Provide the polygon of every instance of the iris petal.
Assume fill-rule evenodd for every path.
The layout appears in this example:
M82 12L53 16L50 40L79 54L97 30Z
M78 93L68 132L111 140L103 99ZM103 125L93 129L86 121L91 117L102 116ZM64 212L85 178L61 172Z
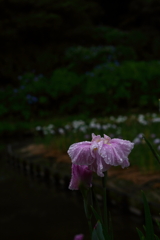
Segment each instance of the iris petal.
M93 171L97 173L100 177L104 176L103 172L107 171L111 166L116 166L120 165L122 168L130 166L129 165L128 156L134 146L134 144L129 141L116 138L115 139L111 139L111 138L104 134L104 138L103 138L99 135L96 136L93 132L92 136L92 140L91 142L87 141L76 143L71 145L68 151L69 156L71 157L72 161L73 164L82 165L87 165L91 171Z
M68 151L68 153L72 160L72 163L80 165L89 165L93 163L94 159L92 155L91 154L90 148L91 144L91 142L87 141L82 142L76 143L71 145Z

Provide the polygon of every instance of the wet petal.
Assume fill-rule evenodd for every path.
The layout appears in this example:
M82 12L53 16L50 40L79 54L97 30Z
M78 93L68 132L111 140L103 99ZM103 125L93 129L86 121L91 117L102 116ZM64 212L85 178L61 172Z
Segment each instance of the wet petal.
M88 165L92 164L92 163L94 160L93 155L92 157L90 149L91 143L92 142L86 141L77 143L71 145L68 151L69 156L71 157L72 163L82 165Z
M102 177L104 176L103 172L107 171L111 166L111 165L105 163L104 159L99 155L99 154L97 150L95 153L95 160L92 164L88 166L90 170L91 170L97 173L98 176Z
M134 144L129 141L118 139L113 139L108 143L110 144L104 144L104 147L101 149L100 154L104 159L104 161L108 164L113 165L111 166L116 166L120 165L124 168L129 166L128 157L129 153L130 153L134 146Z
M82 184L87 188L91 187L92 185L92 171L87 167L89 166L82 166L74 164L72 164L72 169L71 180L69 185L69 189L72 190L78 190L80 185Z

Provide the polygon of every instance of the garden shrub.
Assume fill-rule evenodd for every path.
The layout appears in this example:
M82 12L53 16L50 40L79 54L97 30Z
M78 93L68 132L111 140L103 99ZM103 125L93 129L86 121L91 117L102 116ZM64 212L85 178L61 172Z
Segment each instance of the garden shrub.
M52 115L84 114L88 116L105 115L111 113L117 113L123 111L129 111L133 109L152 111L158 107L158 103L160 84L160 69L159 71L160 62L156 61L148 62L125 61L117 65L115 62L109 62L98 65L84 74L79 74L66 68L60 68L54 71L50 78L32 73L27 73L22 76L19 76L19 85L16 89L10 86L0 90L0 114L2 118L10 117L11 116L28 120L35 117L47 117Z
M69 64L69 68L74 71L82 73L91 69L92 69L100 64L113 62L119 66L119 62L121 62L125 60L136 60L137 58L136 54L133 49L133 48L121 45L116 46L118 47L111 46L113 45L108 46L104 46L100 45L101 46L96 46L88 47L78 46L72 47L67 49L65 53L65 59L68 64Z

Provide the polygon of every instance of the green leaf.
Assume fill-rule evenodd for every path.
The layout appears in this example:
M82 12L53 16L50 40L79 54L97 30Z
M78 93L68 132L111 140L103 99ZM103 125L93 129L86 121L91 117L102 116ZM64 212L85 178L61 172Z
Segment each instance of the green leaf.
M144 135L143 137L144 139L148 145L154 156L160 165L160 156L154 149L151 144L145 137Z
M93 186L92 189L92 193L95 204L95 208L100 218L101 222L102 224L102 221L101 210L96 196ZM98 222L98 219L97 220Z
M146 233L146 226L144 224L143 227Z
M160 228L160 223L157 219L156 222L158 226L159 230Z
M145 240L145 237L143 233L137 228L135 229L137 230L140 240Z
M160 240L160 239L157 235L153 235L155 236L155 240Z
M91 208L97 221L98 221L102 222L100 223L103 224L102 216L99 214L97 212L93 207L92 205Z
M99 237L98 239L97 234L95 230L95 228L92 233L92 240L99 240Z
M146 240L154 240L154 231L153 226L152 219L150 211L149 206L144 193L142 192L143 197L143 201L145 214L145 219L146 227L145 225L146 231Z
M105 240L103 233L103 231L102 226L100 221L99 220L93 230L92 235L92 240Z

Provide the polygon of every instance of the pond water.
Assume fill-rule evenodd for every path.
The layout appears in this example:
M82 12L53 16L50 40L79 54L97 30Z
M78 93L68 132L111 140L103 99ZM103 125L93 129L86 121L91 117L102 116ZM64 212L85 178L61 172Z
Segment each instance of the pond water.
M72 240L75 234L83 233L85 236L84 240L89 240L88 229L86 219L84 214L82 201L81 197L77 198L76 194L68 194L65 192L56 190L55 188L48 188L42 183L34 181L16 170L11 168L6 162L6 158L2 157L0 163L0 187L1 191L0 206L1 206L0 223L1 228L0 233L0 240L15 240L19 239L26 240ZM122 240L128 239L132 240L139 239L135 228L137 227L142 229L142 224L141 220L135 217L124 214L112 208L111 211L115 240Z

